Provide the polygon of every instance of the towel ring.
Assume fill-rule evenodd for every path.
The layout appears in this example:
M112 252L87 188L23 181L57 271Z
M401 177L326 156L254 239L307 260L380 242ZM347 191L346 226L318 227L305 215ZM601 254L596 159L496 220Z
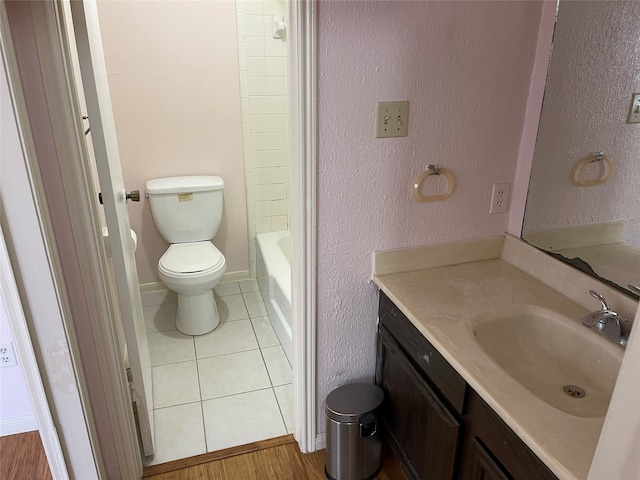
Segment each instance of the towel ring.
M587 157L581 162L577 170L576 181L577 185L582 186L594 186L602 184L609 180L613 172L613 164L607 155L604 155L602 151L594 153L595 158ZM603 162L605 166L605 170L601 176L594 180L584 180L584 174L586 169L592 162Z
M454 176L450 170L434 165L428 165L426 169L416 180L413 186L413 195L415 200L419 202L432 202L444 200L451 196L453 192L455 184ZM422 185L426 178L432 175L442 175L447 179L448 185L447 191L443 194L426 196L421 194Z

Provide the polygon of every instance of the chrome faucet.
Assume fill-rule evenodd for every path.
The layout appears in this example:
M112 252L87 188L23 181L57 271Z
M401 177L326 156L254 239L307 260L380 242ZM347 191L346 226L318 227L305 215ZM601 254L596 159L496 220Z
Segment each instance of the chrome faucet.
M603 296L594 290L590 290L588 294L601 301L601 309L588 314L582 318L582 324L586 327L592 328L600 333L610 340L626 349L629 335L629 329L628 320L617 313L610 307Z

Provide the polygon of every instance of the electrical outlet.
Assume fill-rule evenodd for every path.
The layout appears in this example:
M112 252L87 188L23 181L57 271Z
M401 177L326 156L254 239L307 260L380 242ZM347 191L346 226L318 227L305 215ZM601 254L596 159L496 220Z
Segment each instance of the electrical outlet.
M508 203L510 187L510 183L503 183L499 184L493 184L492 191L490 211L490 214L503 213L508 210Z
M408 127L409 101L398 101L396 102L378 102L376 110L376 125L375 138L406 137L408 134Z
M17 362L13 346L11 342L4 343L0 343L0 367L7 367L16 366Z
M640 123L640 93L634 93L632 96L632 100L629 112L627 123L629 124Z

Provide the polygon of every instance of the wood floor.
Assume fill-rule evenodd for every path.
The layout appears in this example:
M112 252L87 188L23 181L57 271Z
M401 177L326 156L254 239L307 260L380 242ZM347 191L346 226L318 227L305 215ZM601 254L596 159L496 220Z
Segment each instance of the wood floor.
M296 442L291 438L287 443L254 451L215 460L156 475L147 476L146 469L144 478L148 480L265 480L271 479L286 480L327 480L324 472L325 464L325 450L305 455L301 453ZM383 452L383 468L376 480L407 480L399 463L390 451L385 448Z
M148 480L266 480L270 479L287 480L324 480L325 450L309 454L302 454L292 436L286 436L242 447L145 468L144 478ZM36 431L22 434L0 437L0 480L52 480L39 433ZM376 480L407 480L400 465L389 449L384 448L383 453L383 468Z
M34 431L20 434L0 437L0 478L3 480L51 480L52 476L47 461L38 431Z

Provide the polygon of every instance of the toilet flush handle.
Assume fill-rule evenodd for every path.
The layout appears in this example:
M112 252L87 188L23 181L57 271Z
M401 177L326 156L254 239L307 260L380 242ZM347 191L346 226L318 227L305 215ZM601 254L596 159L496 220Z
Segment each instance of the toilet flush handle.
M135 202L139 202L140 200L140 194L139 190L134 190L129 193L126 193L126 200L131 200ZM100 204L104 204L103 203L102 193L101 192L98 194L99 202Z
M127 200L131 200L135 202L139 202L140 200L140 194L139 190L134 190L129 193L126 194L126 198Z

